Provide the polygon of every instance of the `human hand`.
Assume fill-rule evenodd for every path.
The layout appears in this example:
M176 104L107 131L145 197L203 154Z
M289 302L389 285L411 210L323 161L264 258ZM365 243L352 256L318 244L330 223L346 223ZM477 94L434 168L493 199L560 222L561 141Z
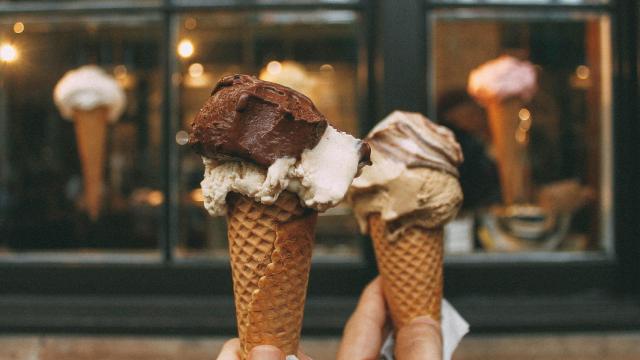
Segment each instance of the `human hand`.
M253 348L248 355L247 360L285 360L285 354L275 346L269 345L261 345ZM241 359L241 350L239 338L234 338L227 341L223 346L220 353L217 358L217 360L237 360ZM300 350L299 350L297 356L299 360L313 360Z
M378 359L383 342L388 333L388 319L380 276L371 282L363 291L356 309L346 324L336 360L367 360ZM396 332L395 355L396 360L442 360L442 338L440 326L435 320L425 316L417 318Z

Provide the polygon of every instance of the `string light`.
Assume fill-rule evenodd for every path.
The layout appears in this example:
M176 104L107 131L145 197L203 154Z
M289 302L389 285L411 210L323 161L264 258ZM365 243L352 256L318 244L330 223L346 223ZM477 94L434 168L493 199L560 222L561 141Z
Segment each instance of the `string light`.
M576 75L579 79L584 80L588 79L590 75L590 68L584 65L581 65L576 68Z
M178 55L183 58L188 58L192 56L194 52L194 47L193 43L189 40L187 39L183 39L185 40L180 41L177 48Z
M282 70L282 65L280 62L276 61L272 61L267 64L267 72L272 75L279 75Z
M24 23L22 22L16 22L13 27L13 31L17 34L19 34L23 32L25 28Z
M15 61L18 57L18 52L15 46L6 43L1 45L0 46L0 61L9 63Z
M198 63L194 63L189 66L188 71L189 75L194 78L196 78L202 76L204 72L204 68L202 64Z

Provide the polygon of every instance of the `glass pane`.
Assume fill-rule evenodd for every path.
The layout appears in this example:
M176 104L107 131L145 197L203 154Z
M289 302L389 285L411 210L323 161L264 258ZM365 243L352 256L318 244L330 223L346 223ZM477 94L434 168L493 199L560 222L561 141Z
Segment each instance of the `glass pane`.
M177 50L179 61L179 73L174 76L180 87L179 113L182 132L178 137L184 138L195 116L208 97L217 80L224 75L236 73L256 74L263 79L278 82L294 88L310 97L334 127L358 135L358 71L360 46L357 29L360 22L356 13L349 11L324 11L280 12L189 14L180 17ZM204 212L199 182L203 179L202 159L186 146L180 148L181 168L181 204L179 256L227 256L226 224L224 218L212 218ZM314 254L317 258L327 257L353 260L359 253L357 227L348 207L341 205L320 215Z
M83 249L126 249L130 250L157 249L163 199L160 176L162 79L160 64L161 18L157 16L119 16L32 17L4 19L1 25L4 35L0 49L2 80L0 91L0 246L2 252ZM61 102L54 102L54 87L67 72L89 64L98 66L68 82ZM118 87L125 100L121 115L112 100L118 96Z
M544 251L578 252L611 249L611 70L610 25L608 16L563 13L550 16L516 13L504 14L442 11L431 17L432 51L431 85L433 117L454 130L463 148L465 162L461 169L461 181L465 195L464 207L458 219L449 226L448 249L450 253ZM484 67L482 92L468 90L470 71L499 57L498 61ZM503 86L521 86L527 70L534 76L537 89L532 93L509 93ZM519 64L530 70L514 69L504 64ZM487 95L490 88L499 90ZM521 60L529 61L529 65L522 65Z

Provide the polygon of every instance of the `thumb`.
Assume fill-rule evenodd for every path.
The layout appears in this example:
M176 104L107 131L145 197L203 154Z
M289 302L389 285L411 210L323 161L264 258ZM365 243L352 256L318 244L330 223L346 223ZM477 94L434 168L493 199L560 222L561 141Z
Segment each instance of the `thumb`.
M396 337L395 356L397 360L442 360L442 338L440 324L429 316L423 316L414 319L399 330Z
M255 347L250 351L248 356L248 360L284 360L285 356L283 352L276 347L271 345L260 345Z

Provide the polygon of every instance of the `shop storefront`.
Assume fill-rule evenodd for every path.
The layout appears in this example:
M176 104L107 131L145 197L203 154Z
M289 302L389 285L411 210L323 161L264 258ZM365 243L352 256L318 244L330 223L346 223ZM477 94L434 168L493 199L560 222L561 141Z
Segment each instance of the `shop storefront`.
M224 219L211 219L202 207L202 160L186 145L190 123L220 76L244 72L296 88L310 97L336 128L361 137L394 108L419 112L455 130L466 160L460 172L466 200L459 215L446 229L445 294L476 331L591 329L637 329L640 324L640 269L638 149L638 4L630 0L498 0L306 1L180 0L88 1L0 1L0 330L118 333L232 333L235 325ZM311 275L304 334L338 334L362 288L377 273L369 239L361 235L348 205L341 205L320 216ZM93 212L83 197L83 174L73 122L63 119L52 98L55 85L66 72L86 64L96 64L115 77L127 96L124 113L108 127L101 200ZM500 171L487 111L466 92L470 71L504 54L535 64L538 88L529 101L518 105L516 141L528 157L517 201L507 201L506 187L514 173Z

